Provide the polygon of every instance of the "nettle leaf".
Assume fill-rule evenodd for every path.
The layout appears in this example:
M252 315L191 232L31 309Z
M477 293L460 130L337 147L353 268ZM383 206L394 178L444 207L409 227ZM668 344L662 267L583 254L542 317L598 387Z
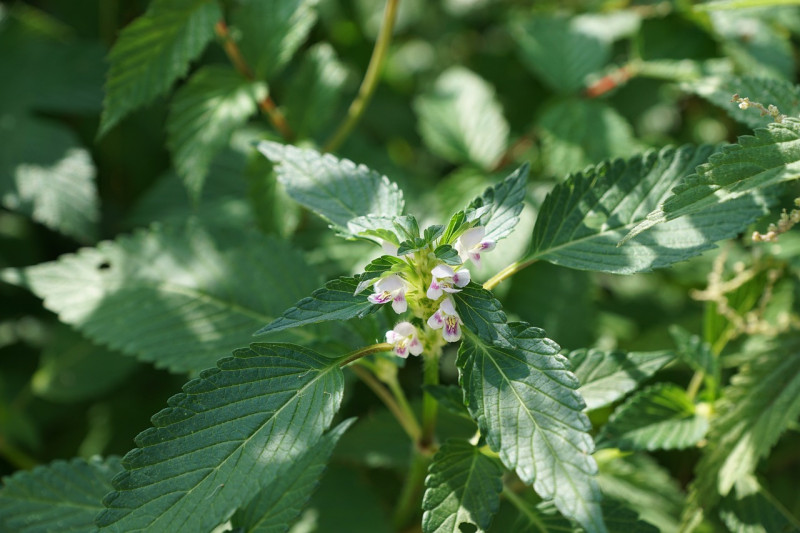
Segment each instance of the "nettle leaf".
M730 531L738 533L759 532L784 532L800 530L800 522L793 516L770 494L764 489L754 477L748 476L734 483L734 489L721 503L720 516Z
M84 243L90 243L96 239L99 210L95 178L96 171L89 152L82 146L74 133L58 124L24 115L6 114L0 122L0 135L4 139L0 146L0 200L5 208L22 213L51 228Z
M167 131L167 144L173 156L175 167L193 198L198 200L213 159L228 144L234 131L245 123L257 110L257 102L267 95L267 86L262 82L253 82L244 78L232 68L221 66L206 66L194 73L188 82L177 91L171 105L166 125Z
M58 260L17 271L4 271L4 279L29 287L63 322L72 326L94 341L178 372L198 371L213 364L222 354L252 341L252 332L315 288L317 274L307 266L303 257L285 242L240 228L208 228L191 218L182 225L154 225L150 231L141 231L63 256Z
M211 0L154 0L147 12L124 29L109 54L110 66L107 79L103 113L98 135L102 136L127 114L167 92L175 81L186 74L190 62L199 56L214 36L214 24L223 17L218 2Z
M499 496L503 486L502 481L503 469L496 460L485 455L476 447L465 441L450 440L441 447L434 457L425 480L425 491L422 506L424 513L422 521L422 529L424 533L461 533L463 524L473 525L479 531L485 531L499 507Z
M277 164L275 171L278 178L293 199L331 223L332 227L343 235L354 237L347 229L348 222L355 218L371 214L382 216L401 216L404 206L403 194L396 185L383 176L363 165L358 165L346 159L338 159L329 154L322 154L310 149L302 149L273 142L262 141L257 147L261 153Z
M455 296L458 311L464 322L465 336L460 348L457 362L460 372L459 381L465 392L465 403L491 448L498 453L505 466L515 471L523 482L530 484L543 499L552 499L563 514L579 523L589 532L606 532L599 504L601 497L595 478L597 467L592 457L593 443L589 432L591 425L583 410L585 405L577 391L580 382L570 371L567 360L558 353L559 347L540 330L523 323L507 324L499 303L489 292L471 283Z
M486 209L478 218L479 224L485 226L486 230L485 238L496 242L510 234L519 221L519 215L524 205L529 168L529 164L525 163L501 182L488 188L477 198L470 203L468 210L475 210Z
M284 470L267 484L247 505L244 509L237 511L232 518L233 528L240 527L247 533L281 533L288 530L305 506L314 491L317 487L332 453L339 439L356 419L352 418L343 422L320 438L318 442L294 462L286 466Z
M432 152L454 163L472 164L485 170L493 169L504 153L508 144L509 127L502 113L502 109L495 96L494 88L476 74L462 67L453 67L441 74L432 89L415 100L414 107L419 119L418 127L424 142Z
M412 215L394 216L379 216L372 215L357 217L347 222L347 229L350 234L379 241L385 241L397 246L408 238L419 238L419 229L417 221Z
M572 175L563 183L556 186L545 200L538 215L527 260L542 260L572 268L623 274L629 274L657 269L685 260L713 247L715 242L736 235L751 222L766 212L765 200L753 195L746 195L733 202L712 206L689 217L663 225L618 246L623 236L643 220L652 209L671 194L670 190L714 151L712 146L687 146L679 148L667 147L658 152L652 151L625 161L617 160L603 163L584 172Z
M105 494L112 490L111 479L123 469L118 458L99 459L94 458L89 460L74 459L70 461L56 461L48 465L37 467L30 471L20 471L3 479L3 486L0 490L0 530L22 533L50 533L55 531L81 533L95 530L94 516L103 509L101 502Z
M707 415L699 411L683 389L673 384L660 383L638 392L617 408L596 439L598 448L617 448L624 450L683 449L697 444L704 436L708 428L709 422Z
M226 520L238 507L246 503L272 480L280 476L314 446L331 422L340 405L344 383L338 360L325 357L302 347L286 344L254 344L247 348L235 350L233 356L219 360L216 367L205 371L184 386L182 393L170 398L167 407L152 417L153 426L135 438L137 447L123 458L124 471L112 480L116 490L104 498L105 509L95 519L102 531L209 531Z
M319 0L245 0L237 5L232 14L232 22L241 32L240 46L247 63L254 69L256 78L263 80L268 80L282 69L305 40L316 21L317 15L315 7Z
M638 384L646 380L675 358L674 353L668 351L636 352L607 351L595 349L581 349L570 352L567 356L573 372L581 383L579 391L586 404L586 410L592 410L609 405L636 388Z
M762 351L761 355L744 364L733 378L714 408L718 416L712 419L704 453L696 468L696 476L690 495L690 502L708 510L729 493L735 482L753 472L760 458L766 455L786 428L800 416L800 343L796 337L774 340L770 345L748 349Z
M709 344L702 341L700 337L696 335L691 335L689 332L677 325L673 325L668 329L677 347L677 352L680 358L686 363L695 371L703 372L712 379L715 384L720 382L720 373L719 362L713 353ZM761 291L758 292L760 297Z
M362 318L378 310L382 306L370 303L366 295L359 294L362 290L359 277L341 277L341 278L327 282L324 287L316 290L310 296L298 301L295 305L284 312L282 316L258 330L255 334L260 335L320 322L336 320L348 320L354 318Z
M523 501L518 509L519 513L516 521L510 528L500 529L497 533L508 531L531 533L584 533L585 531L563 516L554 508L551 502L542 502L537 504L527 501ZM610 531L630 533L656 533L659 529L639 519L637 513L616 501L604 500L601 505L606 524Z
M738 139L738 144L724 146L722 151L712 155L707 163L698 167L696 175L690 176L673 189L671 194L666 198L624 238L630 239L658 224L688 215L702 215L715 209L721 209L735 200L741 201L756 192L800 177L800 119L786 118L780 123L771 123L765 128L755 129L755 136L743 136ZM714 217L721 223L732 214L732 209L730 214ZM746 226L747 217L742 216L742 229Z

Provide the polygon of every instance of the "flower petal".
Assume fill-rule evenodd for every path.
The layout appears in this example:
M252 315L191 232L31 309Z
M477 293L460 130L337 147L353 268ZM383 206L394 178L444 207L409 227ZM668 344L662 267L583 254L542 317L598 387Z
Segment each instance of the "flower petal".
M458 316L454 306L454 304L451 298L447 298L441 302L440 306L440 310L447 315Z
M428 318L427 322L428 326L434 329L440 329L444 324L444 319L440 311L436 311L432 316Z
M459 322L460 322L457 317L448 317L445 322L442 332L443 338L448 342L455 342L461 339L461 330Z
M464 287L469 283L471 278L470 271L464 268L463 268L454 273L453 280L456 286L460 287Z
M432 282L426 293L427 297L432 300L437 300L442 294L442 288L436 281L432 281Z
M411 340L408 346L409 350L411 354L416 356L421 354L423 350L423 346L416 336Z
M408 306L403 291L400 291L394 298L392 302L392 307L394 311L398 314L402 314L407 310Z
M368 301L374 304L384 304L390 301L393 297L389 293L384 291L384 292L377 293L377 292L368 296Z
M440 279L451 278L455 273L453 269L449 266L444 264L440 264L435 267L431 270L431 274L433 275L434 279Z
M375 285L375 292L391 292L400 289L404 289L404 282L397 274L393 274L386 277L380 279Z
M485 227L481 226L477 226L466 231L459 237L459 241L465 249L469 250L481 242L485 234Z

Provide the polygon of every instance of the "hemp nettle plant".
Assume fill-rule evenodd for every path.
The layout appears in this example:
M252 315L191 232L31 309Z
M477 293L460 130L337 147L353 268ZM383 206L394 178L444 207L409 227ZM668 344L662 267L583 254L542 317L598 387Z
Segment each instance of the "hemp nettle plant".
M104 531L290 533L769 532L800 531L797 473L800 457L799 223L800 91L796 81L800 12L784 2L725 0L703 3L520 2L388 0L158 0L118 0L67 7L57 0L0 5L0 299L0 434L0 531L33 533Z

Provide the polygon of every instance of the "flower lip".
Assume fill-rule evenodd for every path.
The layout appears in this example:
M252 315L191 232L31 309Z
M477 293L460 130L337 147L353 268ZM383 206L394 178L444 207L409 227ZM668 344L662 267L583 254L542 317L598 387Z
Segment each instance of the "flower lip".
M469 270L463 268L457 271L448 265L444 264L440 264L431 269L432 280L426 294L429 299L435 300L441 297L442 293L455 293L460 292L460 288L466 286L470 280L470 274Z
M481 226L477 226L464 232L459 238L455 245L455 248L463 262L470 260L478 267L480 267L481 261L481 252L487 252L492 250L496 247L496 242L490 239L485 239L485 227Z
M395 325L394 329L386 332L386 341L394 345L392 352L402 358L407 358L409 353L413 355L420 355L423 350L422 344L419 340L416 327L409 322L404 321Z
M441 302L438 310L428 319L427 324L433 329L442 329L442 334L445 341L450 342L457 342L461 337L461 329L460 327L463 323L458 314L451 298L447 297Z
M401 277L396 274L392 274L377 281L374 286L374 294L368 296L368 300L374 304L384 304L391 301L393 310L398 314L405 312L408 306L405 297L405 283Z

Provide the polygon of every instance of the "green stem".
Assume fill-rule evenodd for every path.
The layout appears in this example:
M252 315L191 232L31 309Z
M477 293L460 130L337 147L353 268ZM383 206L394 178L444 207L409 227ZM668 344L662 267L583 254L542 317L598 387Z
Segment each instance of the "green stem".
M377 86L378 79L387 54L399 4L399 0L387 0L382 23L368 67L358 93L349 108L345 119L327 142L323 148L323 152L332 152L339 148L346 139L362 116Z
M424 487L424 482L431 459L430 454L421 453L418 449L415 449L409 471L404 483L401 494L396 507L393 520L396 531L399 531L406 527L415 518L421 507L422 491Z
M414 416L404 411L389 390L385 387L367 370L359 365L353 365L349 367L383 402L389 410L395 417L403 429L412 441L417 443L420 438L421 432L418 422Z
M389 343L380 343L361 348L347 355L340 364L340 369L361 358L376 353L393 350L393 345Z
M686 394L689 399L693 401L697 394L705 376L705 373L701 371L696 371L693 376L687 388Z
M416 431L417 439L421 438L421 430L415 414L412 409L402 388L395 377L386 383L407 419L411 421ZM418 442L415 438L414 442Z
M501 282L534 263L538 260L534 259L530 259L525 261L513 263L504 268L483 284L483 288L487 290L491 290Z
M433 396L424 391L423 396L422 431L421 438L419 444L423 449L428 448L434 443L436 423L438 408L438 402ZM439 382L439 358L441 354L441 348L437 352L428 354L424 360L424 366L423 381L424 385L437 385Z
M21 450L9 442L4 438L0 438L0 455L4 458L11 464L18 469L31 469L38 465L38 461Z

